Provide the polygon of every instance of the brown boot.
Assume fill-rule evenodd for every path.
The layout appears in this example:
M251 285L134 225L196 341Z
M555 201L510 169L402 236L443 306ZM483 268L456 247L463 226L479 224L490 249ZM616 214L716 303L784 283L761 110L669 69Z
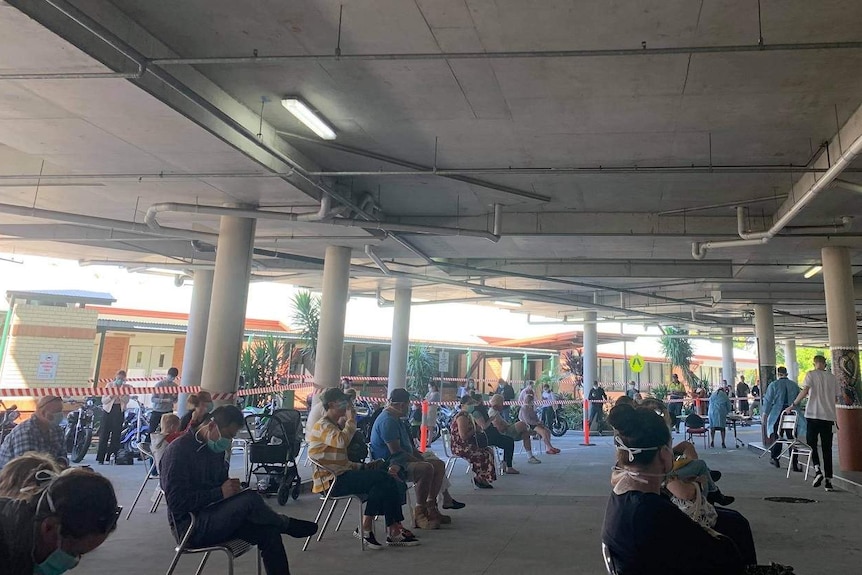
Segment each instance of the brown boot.
M451 517L447 515L442 514L437 507L436 502L429 501L426 506L426 510L427 515L432 521L436 521L442 525L447 525L452 523Z
M425 505L415 505L413 513L414 527L418 529L439 529L440 523L431 519L428 515Z

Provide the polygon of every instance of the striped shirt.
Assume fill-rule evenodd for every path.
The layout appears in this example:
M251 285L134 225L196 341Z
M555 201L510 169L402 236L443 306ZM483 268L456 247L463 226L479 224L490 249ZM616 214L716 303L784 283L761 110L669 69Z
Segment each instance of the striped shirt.
M362 468L360 464L348 461L347 448L356 431L356 424L355 419L348 419L343 429L324 416L312 426L308 439L309 444L308 451L309 457L339 475L349 470ZM327 471L315 466L313 477L313 492L318 493L326 491L332 482L332 475Z

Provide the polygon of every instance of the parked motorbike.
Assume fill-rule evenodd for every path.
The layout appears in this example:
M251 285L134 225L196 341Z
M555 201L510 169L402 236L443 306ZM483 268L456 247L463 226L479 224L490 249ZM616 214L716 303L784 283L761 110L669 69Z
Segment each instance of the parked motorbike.
M148 423L151 410L145 409L136 396L131 396L129 400L135 403L137 407L127 409L125 414L123 426L121 434L121 448L139 458L140 453L138 448L140 443L146 443L150 441L150 433Z
M550 420L551 424L550 430L552 435L556 437L562 437L569 429L569 423L567 419L564 415L562 406L557 405L553 406L549 406L545 409L553 409L553 415Z
M78 463L83 460L89 450L94 433L94 425L96 418L97 409L101 409L96 401L100 398L88 397L84 401L72 400L67 400L63 402L79 406L73 411L69 412L66 418L65 445L73 463Z
M15 404L7 407L0 399L0 445L6 437L17 425L15 422L20 415Z
M430 444L441 436L441 429L450 429L451 423L457 412L456 407L440 405L437 410L437 416L435 426L429 442Z

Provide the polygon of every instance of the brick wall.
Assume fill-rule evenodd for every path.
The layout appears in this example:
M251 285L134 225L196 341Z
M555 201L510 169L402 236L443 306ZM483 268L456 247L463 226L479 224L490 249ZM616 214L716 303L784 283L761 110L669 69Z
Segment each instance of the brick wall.
M97 377L100 379L113 378L118 370L126 369L128 357L130 337L126 336L116 336L108 335L105 339L99 373Z
M172 354L171 366L177 368L182 375L182 366L184 358L184 350L186 339L185 337L177 337L174 341L173 356Z
M14 308L11 331L0 377L3 386L22 387L86 386L92 370L93 348L96 332L97 311L88 309L42 306L19 303ZM57 354L56 377L52 380L36 380L40 356L46 353Z

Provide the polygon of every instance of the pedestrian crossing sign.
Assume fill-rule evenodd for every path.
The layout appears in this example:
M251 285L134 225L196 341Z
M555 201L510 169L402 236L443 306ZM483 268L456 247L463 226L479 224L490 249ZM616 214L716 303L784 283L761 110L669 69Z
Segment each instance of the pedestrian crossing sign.
M629 363L630 368L633 373L640 373L643 369L645 364L643 358L640 354L636 354L630 358Z

